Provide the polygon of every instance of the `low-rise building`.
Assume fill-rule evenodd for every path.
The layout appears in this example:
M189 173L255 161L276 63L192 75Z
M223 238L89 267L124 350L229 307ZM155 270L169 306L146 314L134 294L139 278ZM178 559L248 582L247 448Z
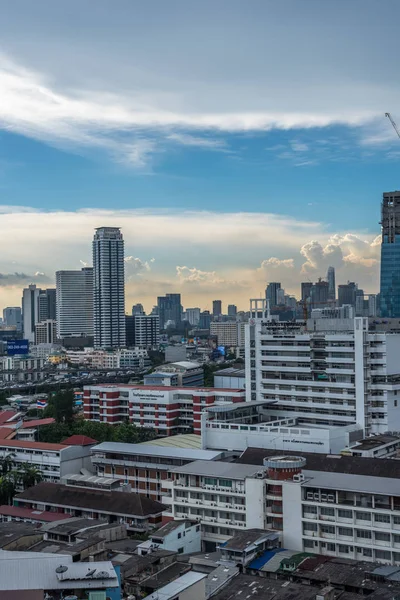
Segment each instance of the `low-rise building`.
M74 486L42 482L35 486L27 489L15 497L14 503L19 506L36 510L43 510L69 514L70 516L83 517L91 519L105 519L110 523L122 523L126 524L128 531L146 532L161 524L162 520L162 514L165 509L164 505L145 496L127 491L105 491L101 489L82 488Z
M214 373L214 386L218 388L239 389L245 389L245 369L238 369L231 367L228 368L219 370Z
M155 369L155 372L170 373L176 373L178 376L178 385L181 387L198 387L204 385L204 371L202 365L196 362L192 362L184 360L165 364Z
M236 532L234 536L217 548L221 551L221 560L234 563L239 566L244 567L257 557L266 552L272 549L279 547L280 536L274 531L269 530L267 531L259 529L246 529L248 530Z
M17 470L22 470L26 464L40 471L43 480L47 482L57 482L62 477L70 473L79 473L81 469L87 469L91 467L90 454L90 445L84 445L66 442L62 444L57 444L27 441L10 439L5 440L3 438L0 442L0 459L4 458L8 456L12 459L12 467Z
M347 448L341 453L345 454L349 454L353 456L358 456L374 458L390 457L399 455L400 447L400 434L379 434L374 436L373 436L357 441L348 448Z
M193 571L190 571L170 583L147 596L147 600L205 600L205 581L207 576L202 573L197 573Z
M175 520L169 522L152 534L149 541L153 545L164 550L175 551L179 554L189 554L201 551L201 536L200 525L198 521L184 520Z
M200 416L205 407L218 403L224 403L241 402L245 400L245 390L239 390L208 388L197 388L131 385L115 384L104 384L100 385L84 386L84 419L115 424L119 424L128 421L139 427L145 427L154 428L159 435L173 435L177 433L201 433L201 420Z
M159 446L148 444L130 444L111 442L104 442L91 448L93 466L96 470L97 476L107 478L118 478L130 486L135 493L143 494L152 499L163 502L169 509L164 513L164 517L172 516L170 508L170 498L163 485L167 478L171 467L184 465L197 460L213 461L222 459L225 453L183 447L183 448Z

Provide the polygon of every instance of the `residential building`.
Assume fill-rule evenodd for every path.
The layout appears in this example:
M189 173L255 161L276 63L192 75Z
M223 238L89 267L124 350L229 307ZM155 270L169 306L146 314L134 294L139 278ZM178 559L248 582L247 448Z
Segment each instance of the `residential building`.
M204 371L202 366L200 363L187 361L184 360L166 364L160 366L155 369L155 373L159 372L164 373L176 373L178 376L178 385L182 387L196 387L204 385Z
M124 241L119 227L102 227L96 229L93 242L93 278L94 302L93 306L94 330L94 344L96 348L120 348L126 345L125 318L124 279Z
M171 363L179 361L187 361L187 349L186 344L176 344L174 345L169 345L165 347L165 363Z
M206 311L201 312L199 321L198 326L199 329L208 330L210 329L211 317L211 316L210 312L206 310Z
M197 519L202 525L202 539L205 544L205 550L215 549L216 544L226 541L237 532L252 528L266 529L267 518L265 496L264 469L258 466L232 463L199 460L180 467L174 467L170 469L171 479L165 480L164 487L170 490L171 497L172 513L174 519Z
M265 470L265 500L267 527L282 531L282 545L286 548L306 552L313 552L329 556L400 565L400 500L398 480L400 473L400 465L391 459L379 459L315 455L296 456L292 453L279 456L266 449L263 464ZM251 460L251 456L262 456L262 452L251 449L246 452L240 460Z
M56 343L57 339L57 322L54 320L48 319L35 324L35 345L44 344L52 344Z
M92 456L92 463L98 477L118 479L131 486L132 491L163 503L167 507L163 518L171 517L171 503L170 498L163 484L168 477L168 472L172 467L185 465L196 460L219 460L224 457L224 452L198 449L160 446L153 444L131 444L111 442L104 442L91 448Z
M221 562L227 562L234 563L238 566L245 567L255 559L267 552L279 546L279 533L270 530L256 529L250 529L243 531L237 531L232 538L217 548L221 551Z
M238 369L231 367L230 368L224 369L214 372L214 385L216 388L233 389L245 389L245 369Z
M229 317L236 317L237 313L237 306L232 304L231 303L228 307L227 312Z
M356 298L357 294L358 286L355 282L347 282L347 284L340 284L338 287L338 303L339 307L346 305L350 305L356 308Z
M201 551L201 539L200 526L197 520L191 520L185 519L183 520L177 520L168 522L150 536L150 542L159 548L171 551L175 551L179 554L189 554Z
M142 304L138 303L132 306L132 316L145 314L144 308Z
M236 348L238 345L238 329L240 324L230 321L225 322L212 322L210 325L210 334L217 337L218 343L219 346L234 347Z
M122 369L131 369L135 371L143 371L151 367L151 361L147 353L147 349L141 348L135 348L127 349L125 348L117 351L117 368Z
M266 300L270 302L269 303L270 308L274 307L278 305L278 292L281 288L281 283L279 282L271 282L267 285L266 292Z
M309 282L302 282L301 285L301 297L302 303L306 301L310 298L312 285L313 285L311 281Z
M57 335L59 339L74 336L93 336L93 268L89 267L85 267L80 270L64 270L56 272L56 303L57 325Z
M3 438L0 442L0 459L4 458L8 456L12 457L13 468L21 471L25 465L32 466L41 472L43 480L47 482L55 482L59 481L61 477L71 473L79 473L82 468L88 469L91 467L90 454L90 447L96 441L92 440L89 444L83 443L76 444L73 439L71 444L66 440L61 444L56 444L9 439L5 440Z
M380 289L380 315L385 318L390 317L400 317L400 234L400 191L384 192L381 208L382 241L381 248Z
M39 321L40 323L38 306L39 298L41 291L35 284L32 284L23 290L22 303L23 328L24 336L29 342L34 343L35 335L35 326Z
M15 327L17 332L22 332L22 312L21 307L6 307L3 311L3 325L10 327Z
M186 312L186 319L191 325L196 326L199 324L200 318L201 309L199 308L187 308L185 312Z
M159 435L173 435L177 433L189 433L193 429L194 433L201 434L200 414L205 407L216 403L244 402L245 398L244 390L205 388L172 387L113 384L84 386L84 419L114 424L123 423L128 419L137 426L154 428Z
M56 320L56 288L41 290L39 295L38 302L38 318L40 322L48 319L52 320Z
M321 308L328 305L329 295L329 286L328 282L324 281L319 277L319 280L313 284L310 290L310 303L312 308Z
M213 300L212 307L212 311L213 317L217 317L221 315L222 313L222 301L220 300Z
M335 268L331 266L329 267L328 268L327 274L328 290L328 299L332 301L336 301L336 294L335 273Z
M93 489L89 487L82 487L52 483L42 482L37 485L27 489L15 497L15 503L20 506L37 510L48 510L61 513L67 513L74 517L82 517L92 519L105 519L111 523L125 523L129 532L146 532L153 529L162 522L162 514L165 509L164 505L145 496L127 491L106 491L102 489Z
M133 345L137 347L151 348L158 347L160 340L160 320L159 315L155 314L148 315L142 314L136 314L132 316L133 322Z
M311 319L307 322L288 323L274 322L259 318L249 324L246 333L246 391L248 400L275 400L275 417L295 417L299 423L306 424L338 426L356 424L367 434L384 433L390 430L400 430L400 408L397 397L400 391L400 369L397 358L400 352L400 334L381 331L369 331L368 319Z
M205 586L206 574L193 571L189 571L176 579L172 582L160 588L156 591L147 596L146 595L147 600L206 600Z
M135 339L134 337L135 333L134 324L134 318L136 318L132 315L125 315L125 322L126 340L126 344L127 348L132 348L135 344Z
M167 323L171 323L175 327L179 327L181 323L183 310L181 303L181 294L172 293L170 294L166 294L166 296L162 296L158 297L157 301L158 311L160 322L160 326L161 330L165 330Z

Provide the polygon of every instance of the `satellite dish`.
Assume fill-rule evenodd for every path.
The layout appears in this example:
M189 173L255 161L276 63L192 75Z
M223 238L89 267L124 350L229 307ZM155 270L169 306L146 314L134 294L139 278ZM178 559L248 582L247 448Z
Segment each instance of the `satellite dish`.
M88 572L87 572L85 577L92 577L96 571L98 569L94 569L90 570L89 568Z
M98 572L96 577L100 579L104 579L109 578L109 573L106 571L102 571Z
M68 572L68 567L64 565L60 565L60 566L56 568L56 573L61 574L66 572L67 570Z

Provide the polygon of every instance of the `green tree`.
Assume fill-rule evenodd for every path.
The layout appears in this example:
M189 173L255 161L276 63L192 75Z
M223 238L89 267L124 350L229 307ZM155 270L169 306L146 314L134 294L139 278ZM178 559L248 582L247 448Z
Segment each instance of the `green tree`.
M74 391L70 389L68 390L60 390L49 397L48 404L43 413L43 417L52 417L59 423L72 423L74 416Z
M13 498L16 492L16 486L15 486L12 478L8 475L6 476L0 477L0 503L8 505L12 503Z
M4 477L5 476L10 472L11 472L13 465L13 454L8 454L0 460L0 475Z
M20 475L22 484L24 489L31 487L42 481L42 475L41 471L34 466L27 463L25 463L22 470Z

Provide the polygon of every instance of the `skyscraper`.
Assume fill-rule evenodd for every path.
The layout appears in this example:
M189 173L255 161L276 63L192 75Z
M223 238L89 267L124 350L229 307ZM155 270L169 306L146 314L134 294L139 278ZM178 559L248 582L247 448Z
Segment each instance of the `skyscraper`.
M278 305L278 290L281 289L281 283L277 282L271 282L267 285L266 292L266 300L270 300L269 301L270 308L274 307Z
M214 317L217 317L221 315L222 313L222 301L220 300L213 300L212 307L213 305L212 313Z
M65 270L56 272L57 335L60 338L75 336L93 336L93 267L86 267L79 270Z
M120 228L114 227L102 227L96 229L93 241L93 291L94 343L96 348L124 347L126 343L124 287L124 243Z
M166 294L166 296L161 296L157 298L159 316L160 318L160 329L165 329L167 323L172 322L176 328L180 326L182 319L182 315L181 294Z
M236 317L237 313L237 306L232 304L228 305L228 316L231 317Z
M301 298L302 302L304 302L308 299L310 298L311 289L313 284L312 284L311 280L310 282L302 282L301 285Z
M335 275L335 271L334 267L330 266L331 267L328 267L327 275L328 287L328 299L334 301L336 300L336 294Z
M383 193L383 199L381 209L382 240L381 251L380 288L380 315L383 317L400 317L400 191Z
M347 284L340 284L338 287L338 303L339 307L346 305L350 305L354 307L356 306L356 298L358 286L355 282L349 282L348 280Z
M40 288L37 288L35 284L32 284L23 290L22 301L23 328L24 336L29 342L34 343L35 339L35 327L39 320L39 312L38 308L39 302L39 296L41 292Z
M316 308L322 308L328 304L328 288L329 290L328 282L324 281L320 278L317 282L312 285L310 292L310 297L311 307Z

